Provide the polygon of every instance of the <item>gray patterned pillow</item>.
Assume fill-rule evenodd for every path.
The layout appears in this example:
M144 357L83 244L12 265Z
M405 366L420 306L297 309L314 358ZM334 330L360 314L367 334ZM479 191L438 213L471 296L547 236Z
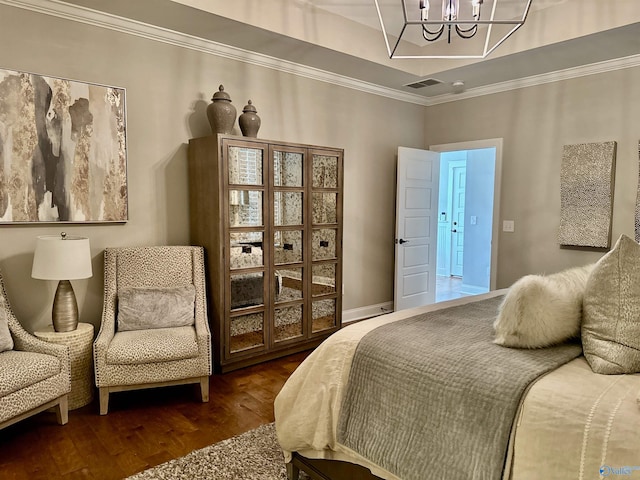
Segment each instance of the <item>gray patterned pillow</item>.
M640 245L627 236L622 235L612 250L602 257L597 263L588 280L584 295L583 320L581 331L584 354L593 371L602 374L620 374L640 372Z
M1 352L13 349L14 344L12 336L8 326L8 319L4 310L0 309L0 352Z
M188 286L160 288L159 287L125 288L118 292L118 310L117 323L119 331L140 330L146 329L176 327L194 325L195 285Z

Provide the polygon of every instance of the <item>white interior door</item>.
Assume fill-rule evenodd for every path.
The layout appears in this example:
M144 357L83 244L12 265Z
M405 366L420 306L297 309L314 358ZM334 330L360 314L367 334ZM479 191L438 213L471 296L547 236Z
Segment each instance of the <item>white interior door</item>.
M401 310L435 302L437 244L439 171L440 167L440 153L403 147L398 147L396 212L395 261L394 310Z
M451 162L450 167L450 171L452 203L451 242L451 275L461 277L463 276L464 240L464 224L465 202L466 168L465 162Z

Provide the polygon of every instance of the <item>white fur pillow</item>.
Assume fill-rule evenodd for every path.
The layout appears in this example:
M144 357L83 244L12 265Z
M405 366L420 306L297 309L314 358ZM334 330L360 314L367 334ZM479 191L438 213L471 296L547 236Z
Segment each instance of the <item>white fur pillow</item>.
M566 270L546 276L536 275L528 275L515 282L509 290L499 309L499 313L494 325L496 333L495 343L508 347L539 348L563 342L570 338L579 336L582 316L582 301L587 280L594 264Z

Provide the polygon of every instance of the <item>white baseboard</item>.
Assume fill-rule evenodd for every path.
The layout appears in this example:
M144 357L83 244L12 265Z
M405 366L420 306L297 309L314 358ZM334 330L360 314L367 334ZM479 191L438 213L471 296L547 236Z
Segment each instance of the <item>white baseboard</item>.
M393 312L393 302L386 302L342 311L342 321L343 325L352 322L381 315L384 314Z

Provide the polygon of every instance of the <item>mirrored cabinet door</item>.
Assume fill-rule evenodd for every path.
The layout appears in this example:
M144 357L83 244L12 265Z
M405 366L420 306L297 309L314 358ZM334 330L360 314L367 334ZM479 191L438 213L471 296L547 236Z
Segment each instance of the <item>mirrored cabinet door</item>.
M285 151L276 147L273 152L273 169L274 187L303 187L303 172L304 152L298 151Z
M341 325L341 306L342 276L341 267L342 245L342 154L337 152L313 150L311 157L311 204L310 208L312 228L311 237L311 314L310 325L311 335L319 335L323 332L331 332Z
M189 206L191 243L205 247L209 316L212 335L212 353L215 372L224 373L266 360L313 348L341 326L342 292L342 209L343 151L339 149L221 134L189 140Z
M264 312L259 312L235 316L231 316L229 320L229 353L234 354L265 345L264 324Z
M264 176L263 159L264 161L263 149L230 145L227 149L227 158L228 184L233 185L264 185Z
M263 192L255 190L234 190L229 190L228 201L228 209L229 227L256 227L264 225L264 209Z
M312 184L313 188L338 188L339 176L339 157L331 154L326 154L314 153L312 157L312 170L313 176Z
M337 301L334 297L329 299L313 301L312 304L312 324L311 328L313 334L314 333L335 328L337 324L336 305Z

